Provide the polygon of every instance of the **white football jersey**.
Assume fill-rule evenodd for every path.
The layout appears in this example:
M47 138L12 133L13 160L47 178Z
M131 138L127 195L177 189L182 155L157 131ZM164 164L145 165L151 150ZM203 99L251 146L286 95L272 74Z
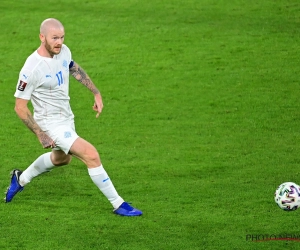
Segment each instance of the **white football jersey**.
M19 78L14 96L23 99L30 100L34 109L34 119L42 129L46 130L48 124L55 122L69 120L73 119L74 117L69 101L70 100L69 93L69 66L72 60L71 53L69 49L66 45L62 45L61 52L52 58L44 57L40 56L37 51L36 51L29 56L20 72Z

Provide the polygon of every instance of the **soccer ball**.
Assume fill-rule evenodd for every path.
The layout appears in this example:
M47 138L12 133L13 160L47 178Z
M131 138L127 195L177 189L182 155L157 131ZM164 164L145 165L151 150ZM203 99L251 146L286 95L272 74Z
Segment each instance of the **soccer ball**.
M279 207L285 211L294 211L300 207L300 187L296 183L290 182L287 182L283 183L276 189L275 194L275 201Z

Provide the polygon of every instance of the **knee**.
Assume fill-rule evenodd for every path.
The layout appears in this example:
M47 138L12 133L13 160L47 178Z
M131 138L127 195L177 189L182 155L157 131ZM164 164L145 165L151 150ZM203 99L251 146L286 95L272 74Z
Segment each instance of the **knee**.
M96 150L92 150L88 152L88 157L90 161L98 161L100 157L99 156L98 152Z
M67 165L71 162L72 156L70 155L66 155L65 157L57 159L53 158L55 159L51 159L54 166L60 166Z
M96 167L101 165L100 157L97 151L95 150L91 150L87 152L86 151L85 157L81 160L89 167Z

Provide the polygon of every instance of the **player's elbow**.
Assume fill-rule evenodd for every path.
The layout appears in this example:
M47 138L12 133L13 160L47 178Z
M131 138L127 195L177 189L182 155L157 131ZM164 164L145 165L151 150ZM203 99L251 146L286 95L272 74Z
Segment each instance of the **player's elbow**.
M16 104L14 107L14 111L17 113L18 113L20 109L19 108Z
M19 105L16 103L14 107L14 110L17 114L20 113L23 108Z
M22 110L19 106L15 105L14 110L16 114L20 117L22 112Z
M16 101L14 109L15 111L19 116L23 114L23 113L27 113L28 108L27 105L28 101L26 100L21 99L17 98Z

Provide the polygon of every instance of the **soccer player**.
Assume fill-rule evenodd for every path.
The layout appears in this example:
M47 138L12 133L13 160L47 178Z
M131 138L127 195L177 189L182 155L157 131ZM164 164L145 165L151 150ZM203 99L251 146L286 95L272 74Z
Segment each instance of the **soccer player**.
M10 202L17 193L23 190L24 186L28 184L35 177L56 167L66 165L70 163L72 156L77 158L86 164L91 179L112 204L114 213L123 216L137 216L142 215L141 211L132 207L119 196L112 182L101 163L100 157L95 147L89 142L78 136L75 129L74 122L74 116L69 103L69 74L94 94L94 103L93 110L97 112L96 117L100 115L103 107L102 98L99 91L85 71L73 60L70 50L64 43L65 32L63 26L59 20L50 18L43 21L40 27L40 36L41 44L38 49L29 56L20 72L15 94L16 99L15 106L15 111L24 124L35 134L45 150L50 147L53 151L42 154L28 168L23 171L15 169L12 172L11 182L6 193L5 201ZM32 104L34 109L34 116L28 108L29 100Z

